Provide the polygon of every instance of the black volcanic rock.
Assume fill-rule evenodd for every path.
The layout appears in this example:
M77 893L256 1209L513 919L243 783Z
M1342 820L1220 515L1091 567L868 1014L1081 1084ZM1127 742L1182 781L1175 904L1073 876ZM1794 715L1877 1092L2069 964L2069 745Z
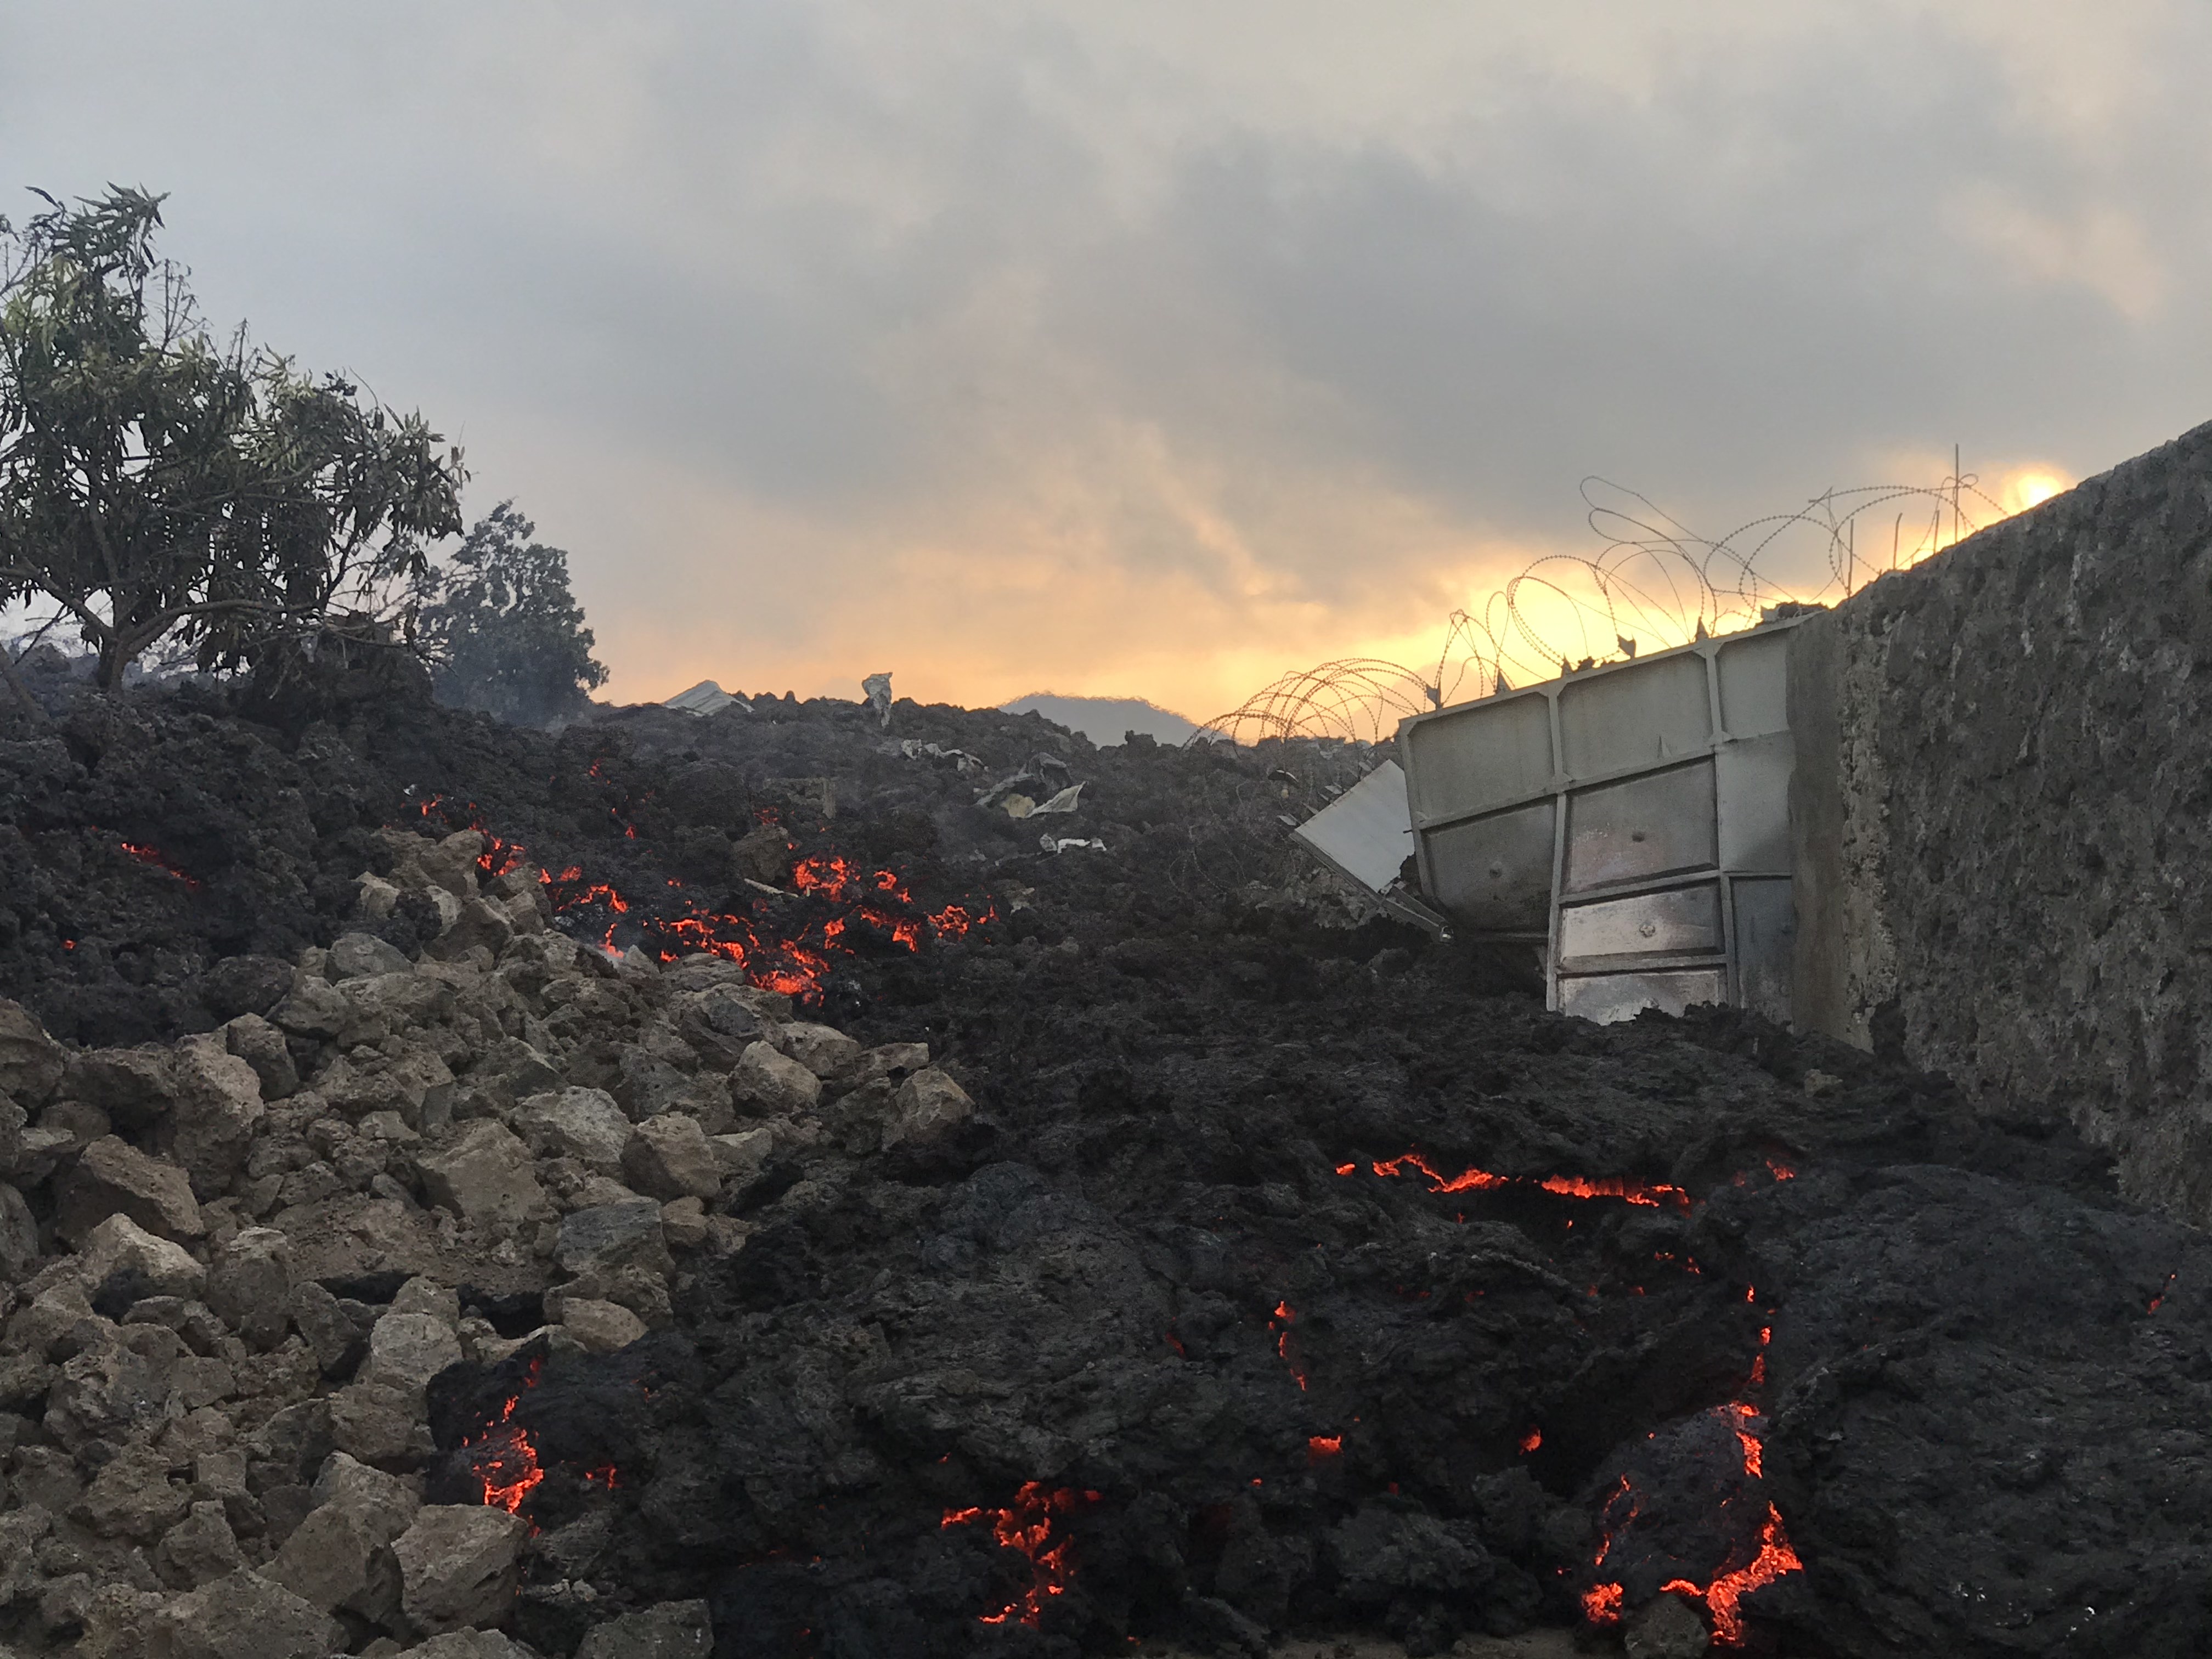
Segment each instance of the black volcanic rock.
M897 704L888 734L860 704L757 699L755 714L621 710L551 737L346 685L300 712L196 692L76 697L56 732L12 726L0 750L0 987L73 1042L115 1045L198 1030L267 994L281 966L355 927L355 878L393 867L386 828L487 830L562 878L554 925L580 939L672 947L674 921L713 913L770 932L844 922L801 1011L868 1043L923 1041L977 1111L939 1140L880 1150L888 1093L855 1090L731 1167L704 1250L683 1257L659 1306L611 1267L590 1297L629 1296L666 1328L599 1358L542 1339L494 1364L453 1366L430 1387L432 1502L480 1502L487 1437L527 1434L541 1478L517 1497L536 1526L515 1632L555 1655L613 1613L704 1599L721 1653L914 1656L1121 1651L1135 1635L1252 1650L1277 1632L1384 1631L1417 1653L1686 1593L1735 1610L1754 1649L1804 1655L2191 1655L2212 1646L2212 1266L2199 1236L2118 1200L2103 1163L2044 1115L1976 1115L1944 1082L1727 1012L1596 1027L1545 1013L1503 962L1384 921L1305 866L1285 829L1373 759L1347 748L1098 750L1032 718ZM526 935L490 976L524 1000L463 1042L403 1027L339 1053L301 1027L305 1103L285 1102L239 1187L289 1191L304 1251L325 1213L386 1228L406 1269L319 1266L331 1316L367 1328L441 1247L418 1208L422 1162L317 1115L325 1097L369 1107L438 1040L471 1117L559 1083L619 1091L634 1109L734 1109L665 1000L710 981L592 954L558 984ZM507 1261L478 1256L455 1304L510 1342L558 1302L521 1232ZM1042 754L1085 787L1077 814L1018 820L976 797ZM281 1515L327 1449L292 1406L258 1432L307 1449L259 1468ZM373 926L403 953L437 935L438 906L423 895ZM25 1406L83 1385L35 1355L8 1372ZM125 1318L189 1317L118 1279L90 1289ZM800 883L838 859L879 921ZM33 1443L23 1467L60 1490L58 1449ZM959 905L974 926L894 928ZM619 1201L574 1187L568 1212Z

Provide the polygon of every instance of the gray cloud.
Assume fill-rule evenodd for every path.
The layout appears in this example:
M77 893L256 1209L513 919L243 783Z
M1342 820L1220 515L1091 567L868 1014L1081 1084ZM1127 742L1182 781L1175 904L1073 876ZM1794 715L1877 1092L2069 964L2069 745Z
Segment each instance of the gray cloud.
M2056 4L1404 7L1382 23L1316 5L820 4L297 8L33 1L0 20L0 180L85 193L111 177L172 190L171 230L213 313L428 412L466 435L481 507L511 494L566 544L624 695L658 695L702 676L830 690L892 660L916 689L981 702L1043 685L1226 704L1249 678L1420 629L1529 552L1587 547L1576 482L1601 471L1713 528L1965 445L1971 462L2097 470L2201 418L2207 404L2210 22L2177 0L2099 9Z

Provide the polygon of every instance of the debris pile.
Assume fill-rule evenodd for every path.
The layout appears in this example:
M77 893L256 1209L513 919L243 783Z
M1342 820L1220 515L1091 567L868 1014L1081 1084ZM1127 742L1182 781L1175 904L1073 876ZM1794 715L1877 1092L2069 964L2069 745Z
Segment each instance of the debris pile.
M866 1048L752 984L738 963L702 953L671 967L584 946L550 929L547 885L471 830L436 839L391 831L390 877L362 876L360 914L374 920L406 895L436 896L447 925L417 960L370 933L349 931L266 983L258 1006L171 1046L67 1048L15 1003L0 1004L0 1271L9 1280L0 1369L0 1431L10 1462L5 1638L27 1651L299 1654L392 1651L452 1632L511 1623L542 1503L621 1489L618 1463L546 1468L511 1399L459 1438L467 1488L432 1492L431 1385L453 1366L495 1366L521 1352L530 1370L625 1349L668 1328L700 1265L739 1250L753 1227L732 1209L837 1125L893 1145L943 1136L973 1110L966 1094L918 1042ZM704 1606L680 1602L647 1613L704 1630ZM442 884L465 872L465 900Z
M1255 1656L1285 1636L1387 1636L1421 1655L1554 1626L1637 1651L2181 1655L2212 1642L2212 1249L2115 1199L2104 1165L2053 1122L1974 1116L1942 1082L1722 1010L1601 1028L1546 1014L1493 960L1404 927L1304 862L1287 831L1376 759L1352 745L1098 751L1029 717L744 696L710 714L629 709L550 737L333 692L301 715L181 692L57 701L59 729L6 737L15 884L0 909L0 1643L26 1655L938 1655L1104 1653L1146 1638ZM1071 791L1049 850L1003 803Z

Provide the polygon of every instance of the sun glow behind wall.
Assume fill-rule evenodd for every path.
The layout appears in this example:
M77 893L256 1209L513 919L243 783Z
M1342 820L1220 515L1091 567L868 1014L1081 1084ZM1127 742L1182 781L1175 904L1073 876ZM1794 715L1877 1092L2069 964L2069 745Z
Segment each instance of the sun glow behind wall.
M1707 534L1856 479L1940 477L1956 440L1982 474L2084 475L2191 425L2211 402L2212 320L2196 306L2212 246L2212 143L2197 70L2212 60L2212 17L2175 1L2084 11L2033 0L1804 7L1414 6L1387 28L1320 4L808 3L438 7L403 0L368 13L30 0L0 17L0 146L13 178L77 194L113 179L170 191L170 238L219 327L240 317L308 368L343 368L466 443L477 514L509 495L564 547L620 700L662 696L698 680L844 696L888 665L902 693L985 705L1036 690L1143 696L1204 719L1288 668L1341 655L1434 660L1444 623L1542 556L1592 551L1576 486L1593 472L1637 488Z

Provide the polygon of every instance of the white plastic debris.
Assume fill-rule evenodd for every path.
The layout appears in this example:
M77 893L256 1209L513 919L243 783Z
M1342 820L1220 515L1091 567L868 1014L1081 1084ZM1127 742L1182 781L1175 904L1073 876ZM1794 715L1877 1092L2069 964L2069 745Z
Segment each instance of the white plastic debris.
M1032 816L1054 813L1072 813L1079 810L1080 795L1085 785L1080 781L1060 790L1043 803L1034 807Z
M953 760L957 770L963 773L984 769L986 764L981 757L963 750L945 747L933 742L924 742L919 739L908 738L898 741L897 751L910 761L926 758Z
M871 674L865 678L861 684L867 700L878 714L881 726L888 727L891 714L891 673L887 671Z
M752 706L744 700L723 690L715 681L704 680L664 702L663 707L701 716L709 716L733 705L750 714Z
M1414 848L1404 774L1394 762L1385 761L1337 800L1294 829L1295 836L1331 866L1372 891L1382 892L1396 880L1401 863Z

